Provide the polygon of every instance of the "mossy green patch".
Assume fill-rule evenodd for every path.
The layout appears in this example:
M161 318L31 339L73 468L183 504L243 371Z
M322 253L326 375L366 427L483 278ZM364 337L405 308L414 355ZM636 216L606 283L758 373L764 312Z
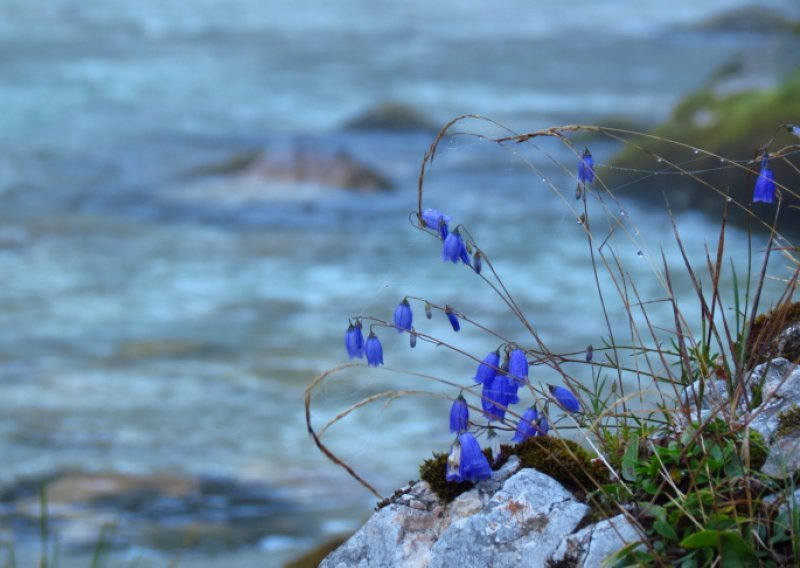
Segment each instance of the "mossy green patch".
M601 465L593 463L589 454L578 444L572 441L548 436L530 438L517 445L514 451L519 458L522 467L531 467L554 478L569 490L586 492L596 489L598 484L607 482L607 472Z
M783 357L795 363L800 363L800 334L796 337L788 337L783 340L779 338L780 334L789 327L800 323L800 302L785 303L766 313L758 316L755 321L748 337L748 350L751 367L777 357Z
M797 122L800 115L800 72L795 72L772 89L752 89L728 94L721 82L737 71L733 68L722 73L713 84L686 97L674 111L670 119L650 133L654 138L622 135L634 144L625 147L612 161L613 168L603 173L603 180L613 192L615 186L625 186L625 194L662 203L665 195L674 208L694 208L720 214L727 193L740 204L751 203L756 175L738 167L721 167L717 156L737 160L752 159L761 147L771 142L768 149L772 151L798 142L782 125ZM695 177L687 175L638 176L643 179L638 182L627 177L625 169L656 171L669 168L669 164L681 164L686 169L697 173ZM797 178L793 166L782 159L773 159L770 164L777 182L789 184ZM787 230L796 229L795 222L800 216L796 210L785 207L782 222ZM770 223L775 212L773 207L758 206L754 212ZM784 192L784 205L796 204L797 200ZM743 218L740 212L731 209L732 219ZM713 156L700 152L694 153L694 147L710 152ZM757 172L759 167L756 161L748 167ZM680 145L660 139L678 140Z
M794 404L791 408L780 413L778 417L778 426L775 433L775 438L781 438L795 433L800 431L800 406Z

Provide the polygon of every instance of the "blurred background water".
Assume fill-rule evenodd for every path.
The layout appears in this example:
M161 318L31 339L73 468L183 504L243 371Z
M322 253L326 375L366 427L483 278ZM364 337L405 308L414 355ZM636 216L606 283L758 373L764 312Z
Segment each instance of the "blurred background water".
M399 103L428 117L435 128L460 113L481 113L522 132L564 123L618 121L647 125L665 119L681 96L701 85L720 67L754 53L763 57L763 74L749 80L768 84L778 63L769 59L782 41L770 29L706 25L743 7L800 18L794 0L623 1L554 3L508 0L493 3L239 0L95 0L1 0L0 5L0 377L0 483L9 488L23 480L70 471L151 475L214 476L266 485L298 520L288 528L277 523L245 548L187 554L182 565L270 565L361 524L376 500L318 453L306 434L301 392L319 372L346 361L342 340L348 317L372 313L386 319L406 293L453 305L523 343L531 340L468 270L440 262L437 241L410 228L419 163L434 133L425 130L345 130L346 122L384 103ZM552 349L569 351L599 342L606 329L593 291L586 244L573 215L539 177L570 194L573 181L539 153L536 176L513 156L475 138L445 142L425 199L471 229ZM446 400L420 398L354 414L331 432L330 443L386 495L415 475L419 460L449 445ZM394 190L362 193L329 187L325 183L199 175L207 167L261 151L281 162L302 151L326 160L347 154L388 179ZM647 259L635 254L643 246L656 253L670 226L663 212L623 203L635 242L621 248L626 267L648 295L659 295ZM407 376L357 369L337 377L314 401L319 421L384 388L420 386ZM421 370L469 384L475 363L423 344L410 353L405 338L383 331L386 365ZM715 240L717 223L700 214L682 213L678 224L700 260L703 242ZM482 357L497 344L471 329L454 338L444 321L417 324ZM746 233L733 229L727 245L735 256L746 251ZM592 146L600 171L615 147L599 142ZM160 557L146 542L118 553ZM575 157L554 145L547 149L571 168ZM24 550L26 539L9 526L0 528Z

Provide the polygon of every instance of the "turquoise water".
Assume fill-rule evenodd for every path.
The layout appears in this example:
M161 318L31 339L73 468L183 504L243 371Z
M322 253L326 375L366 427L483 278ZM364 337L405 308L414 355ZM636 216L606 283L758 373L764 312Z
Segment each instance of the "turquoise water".
M283 545L292 550L358 525L375 500L320 455L306 436L301 392L320 371L346 361L341 338L350 316L373 313L385 319L407 293L451 304L522 342L530 340L470 271L440 262L437 242L409 227L407 216L416 206L416 175L432 134L342 131L343 122L384 101L400 101L440 124L463 111L491 116L520 131L558 124L620 117L647 123L663 119L682 94L702 84L714 70L744 52L769 48L776 40L768 33L703 32L692 25L748 2L635 2L571 2L569 10L545 3L501 1L490 8L458 2L383 4L360 2L157 1L29 2L6 0L0 6L0 104L0 307L0 387L5 406L0 416L0 482L67 469L145 473L219 474L268 482L309 513L309 534ZM532 155L542 173L535 175L510 154L471 139L445 143L431 178L427 201L467 225L492 258L538 330L554 350L580 349L606 333L592 288L585 240L571 212L539 176L571 196L570 179L540 154ZM450 444L444 421L449 403L424 397L349 416L329 440L385 494L415 476L418 460ZM396 190L373 194L265 183L264 195L243 195L229 181L188 178L186 172L244 151L301 147L328 153L347 152L389 177ZM651 298L661 293L648 276L670 226L663 214L625 202L612 211L630 221L630 239L617 240L626 268ZM468 384L475 363L423 344L410 353L403 337L383 332L387 365L429 372ZM356 369L320 391L314 410L320 420L383 388L421 384L395 374ZM496 345L472 329L453 337L442 320L427 328L481 357ZM715 223L700 215L682 214L678 220L686 242L694 246L715 238ZM738 256L746 249L746 235L733 229L727 245ZM599 165L615 150L610 144L592 146ZM573 156L554 146L548 150L571 167ZM792 2L771 2L788 11Z

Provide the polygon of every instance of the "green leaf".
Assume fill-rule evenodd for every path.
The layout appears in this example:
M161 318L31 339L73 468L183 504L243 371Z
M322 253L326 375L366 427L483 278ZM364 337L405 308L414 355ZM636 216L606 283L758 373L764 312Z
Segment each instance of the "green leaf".
M656 521L653 526L656 532L663 537L668 540L677 542L679 539L677 534L673 527L669 524L665 522L661 521Z
M713 547L718 547L720 542L720 531L712 530L703 530L693 534L683 540L680 544L681 548L691 549L695 549Z
M738 533L729 531L721 533L722 546L721 549L721 564L723 568L745 568L757 565L758 561L756 554L752 548Z
M634 438L629 441L622 459L621 472L622 477L627 481L636 481L636 466L638 462L639 454L639 438Z

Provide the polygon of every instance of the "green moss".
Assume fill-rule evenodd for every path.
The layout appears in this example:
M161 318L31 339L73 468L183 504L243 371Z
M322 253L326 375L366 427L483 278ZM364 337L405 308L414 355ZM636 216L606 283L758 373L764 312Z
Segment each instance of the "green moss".
M515 451L519 458L522 467L531 467L554 478L567 488L573 491L590 491L595 489L598 483L603 483L607 481L607 472L601 465L593 463L588 453L579 445L572 441L548 436L540 437L529 438L516 446Z
M653 135L682 142L684 146L649 138L631 137L631 141L642 147L626 146L612 161L613 168L631 168L637 170L658 170L670 163L686 164L692 171L703 171L694 182L687 176L648 176L636 183L622 170L611 169L604 173L603 181L612 189L618 185L624 185L626 194L663 203L664 193L674 208L698 208L719 214L724 197L700 183L704 182L725 192L741 203L750 203L755 176L739 168L719 168L718 158L692 153L692 146L723 157L737 160L753 158L758 149L772 140L771 149L776 149L798 142L780 125L797 122L800 111L800 72L795 72L773 89L753 89L732 94L723 94L712 84L686 97L674 111L670 119L652 131ZM793 180L797 175L790 165L781 160L773 160L771 165L777 180ZM792 230L799 215L795 209L781 218L787 230ZM733 66L715 78L715 83L737 73ZM771 222L774 210L756 208L756 212ZM784 204L797 203L793 197L784 194ZM734 219L743 217L741 212L730 210Z
M763 437L757 430L750 430L749 439L750 463L750 469L754 471L760 470L769 455L769 450Z
M775 438L780 438L800 431L800 406L794 405L793 407L780 413L778 417L778 426L775 433Z
M751 366L765 362L775 357L783 357L795 363L800 362L800 340L789 341L779 344L777 337L784 330L790 326L800 322L800 302L785 303L765 314L758 315L748 337L748 350Z

